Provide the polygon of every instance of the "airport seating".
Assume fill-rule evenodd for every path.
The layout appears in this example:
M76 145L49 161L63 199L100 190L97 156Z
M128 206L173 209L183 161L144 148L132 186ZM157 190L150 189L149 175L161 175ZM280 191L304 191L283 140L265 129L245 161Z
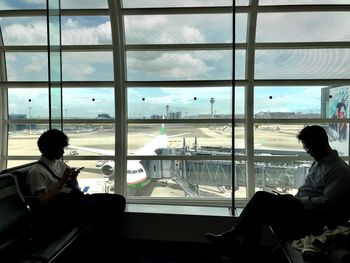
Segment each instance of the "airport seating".
M33 163L32 163L0 172L0 262L21 262L25 263L48 262L79 262L83 257L78 251L88 251L83 247L90 242L88 241L91 236L88 230L77 226L53 238L44 238L34 235L35 231L33 231L30 206L30 198L26 191L25 177Z
M274 231L273 227L270 227L271 232L274 234L279 244L273 250L281 250L284 256L286 262L291 263L350 263L350 251L349 247L350 245L348 237L346 238L338 239L336 243L333 243L333 245L329 245L330 249L328 250L327 254L313 254L305 253L303 256L302 252L296 249L292 245L293 239L289 238L279 238Z

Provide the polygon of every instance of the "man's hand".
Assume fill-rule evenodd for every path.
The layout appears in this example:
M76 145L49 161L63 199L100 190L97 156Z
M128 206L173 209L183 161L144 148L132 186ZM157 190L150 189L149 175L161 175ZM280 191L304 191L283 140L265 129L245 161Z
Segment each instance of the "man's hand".
M63 185L69 178L71 178L75 179L78 174L75 170L74 168L66 168L62 177L62 181Z

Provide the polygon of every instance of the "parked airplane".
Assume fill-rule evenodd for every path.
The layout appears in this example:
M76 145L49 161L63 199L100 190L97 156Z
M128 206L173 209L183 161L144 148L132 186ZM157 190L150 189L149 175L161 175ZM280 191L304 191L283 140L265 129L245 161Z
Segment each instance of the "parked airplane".
M141 188L148 184L150 181L142 164L137 160L127 160L127 183L128 187L136 189ZM166 135L164 131L164 124L162 124L161 133L160 135L156 136L149 134L144 134L154 138L148 142L141 148L136 151L133 155L157 155L155 151L156 149L168 147L168 138L180 136L186 134L181 134L169 136ZM99 154L109 156L114 156L115 153L114 150L108 150L86 147L71 145L69 145L69 149L85 151ZM110 178L114 176L115 166L114 161L107 161L101 166L101 170L102 174Z

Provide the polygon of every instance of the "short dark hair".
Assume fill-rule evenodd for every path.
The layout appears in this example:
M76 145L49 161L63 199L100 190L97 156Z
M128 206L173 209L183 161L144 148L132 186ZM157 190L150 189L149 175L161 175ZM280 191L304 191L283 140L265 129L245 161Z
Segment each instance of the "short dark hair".
M326 131L322 126L316 125L310 125L312 126L307 126L302 129L297 136L298 139L308 145L316 147L322 145L328 144L328 136Z
M69 140L66 134L59 130L55 129L50 129L43 133L39 138L37 142L38 147L41 153L52 153L50 152L55 151L60 147L64 147L68 146Z

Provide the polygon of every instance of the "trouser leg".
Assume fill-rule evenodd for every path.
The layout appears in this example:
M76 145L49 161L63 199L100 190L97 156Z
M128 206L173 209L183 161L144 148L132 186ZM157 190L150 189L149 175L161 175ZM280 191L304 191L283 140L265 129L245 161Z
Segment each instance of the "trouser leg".
M243 238L252 245L259 242L264 225L276 225L283 231L289 231L299 227L302 223L301 219L305 220L304 216L305 212L301 204L297 199L284 195L278 195L262 191L258 191L251 199L243 210L241 214L237 219L234 226L234 230L235 234Z

